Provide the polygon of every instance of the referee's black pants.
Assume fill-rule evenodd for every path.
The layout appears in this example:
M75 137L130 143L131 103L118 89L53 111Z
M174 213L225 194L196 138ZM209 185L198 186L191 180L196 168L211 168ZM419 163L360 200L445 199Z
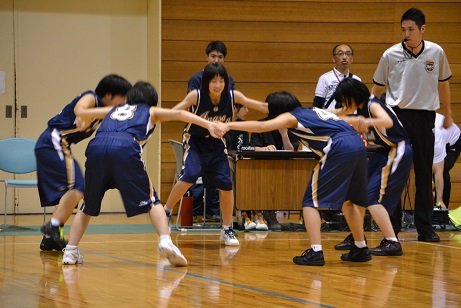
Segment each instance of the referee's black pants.
M415 209L414 218L415 224L418 234L426 237L431 235L433 231L432 224L432 216L434 204L432 190L432 167L434 152L434 133L435 111L407 109L402 109L395 107L393 108L408 134L412 143L413 151L413 165L415 176L415 181L416 189L414 203L415 201Z

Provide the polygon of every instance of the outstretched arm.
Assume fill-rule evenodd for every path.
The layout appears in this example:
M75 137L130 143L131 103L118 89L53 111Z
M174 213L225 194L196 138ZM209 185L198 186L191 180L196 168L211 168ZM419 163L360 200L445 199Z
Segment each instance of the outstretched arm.
M235 102L247 107L248 108L255 110L262 113L266 115L268 114L268 104L267 102L263 102L246 97L243 93L237 90L234 90L234 100Z
M191 106L196 105L197 99L197 95L198 97L197 91L193 90L189 92L184 99L172 108L172 109L177 110L188 110Z
M200 126L205 128L209 130L211 135L216 138L221 138L224 133L221 130L217 125L217 124L204 119L194 114L184 110L179 110L169 109L157 107L150 107L150 114L152 123L156 123L170 121L180 121L188 123L192 123Z
M218 123L218 125L225 133L229 130L237 130L253 132L266 132L276 130L280 128L295 128L297 125L297 121L295 117L289 113L284 113L273 119L266 121L244 121L224 123Z

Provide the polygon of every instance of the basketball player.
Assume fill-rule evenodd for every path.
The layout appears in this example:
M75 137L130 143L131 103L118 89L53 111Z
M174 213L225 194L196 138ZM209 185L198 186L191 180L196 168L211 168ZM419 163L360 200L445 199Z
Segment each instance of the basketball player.
M239 242L233 230L233 208L234 204L232 184L226 146L224 138L220 140L211 138L206 130L193 124L188 124L183 131L184 159L184 167L178 182L174 186L165 205L165 210L169 216L175 205L198 178L202 175L205 187L213 186L220 190L220 202L223 228L221 232L221 238L227 246L238 246ZM220 122L230 122L233 117L233 104L237 103L265 114L268 112L267 103L248 98L238 90L230 90L228 74L224 66L218 63L210 63L204 67L201 89L189 92L184 99L173 108L187 110L205 119Z
M442 104L445 109L444 127L447 128L453 123L449 80L452 75L446 55L440 46L432 42L423 40L423 36L426 30L425 17L422 11L416 8L411 8L404 13L401 18L402 42L394 45L385 51L382 56L373 77L374 85L371 92L376 97L380 97L387 87L386 98L386 103L392 106L412 142L416 189L415 196L415 223L418 234L418 240L426 242L439 242L440 238L434 231L432 225L433 199L432 194L432 163L434 152L434 131L435 112Z
M38 188L41 206L57 206L50 221L43 225L40 229L44 236L40 245L40 250L56 250L61 251L65 245L63 227L75 208L83 197L84 187L84 181L82 172L78 163L72 155L71 145L91 136L98 126L100 122L111 108L125 101L125 96L131 85L125 78L113 74L104 77L98 84L94 91L90 90L82 93L65 106L60 113L48 121L48 127L40 136L36 144L35 151L37 162L37 168Z
M384 235L383 239L378 247L369 249L372 254L382 256L399 256L403 254L402 248L393 229L390 218L399 205L401 196L408 179L412 163L412 148L405 130L391 107L384 104L376 98L370 95L368 88L360 81L349 78L340 82L334 95L336 101L343 106L341 113L346 115L356 113L360 116L349 116L344 119L352 124L366 137L367 141L380 146L375 151L368 163L368 210ZM349 235L344 241L353 244L353 236ZM347 221L349 213L343 212Z
M158 232L160 239L158 247L160 255L165 257L175 266L187 266L187 261L177 247L172 243L166 215L148 176L142 155L142 149L155 129L155 125L163 121L180 121L189 122L209 130L212 136L216 136L216 125L186 111L157 108L158 96L156 90L149 82L137 82L127 94L127 102L112 109L103 121L94 138L89 144L86 151L87 156L85 178L86 183L85 196L85 203L78 212L73 222L70 233L69 242L65 249L62 264L78 264L83 263L83 257L77 247L87 227L92 216L98 216L100 212L101 202L106 191L113 188L117 188L121 194L127 216L131 217L148 212L154 227Z
M367 205L367 156L363 141L351 125L340 119L335 114L317 108L311 109L302 107L298 99L288 92L276 92L269 95L267 101L271 120L265 121L255 121L233 122L220 125L223 131L234 130L241 130L253 132L266 132L286 128L306 146L319 156L320 160L313 170L310 183L306 190L302 203L305 226L312 246L300 255L293 258L294 264L320 266L325 264L321 240L321 221L318 209L322 208L347 210L358 206L363 207ZM355 241L354 245L350 252L342 255L341 259L345 261L364 262L371 260L371 256L366 245L363 228L364 210L352 210L351 217L347 222L353 234Z

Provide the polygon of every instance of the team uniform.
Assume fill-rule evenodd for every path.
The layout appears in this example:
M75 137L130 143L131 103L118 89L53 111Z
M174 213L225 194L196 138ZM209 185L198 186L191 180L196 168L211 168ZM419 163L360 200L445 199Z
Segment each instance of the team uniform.
M85 203L81 209L86 215L97 216L100 212L101 202L107 190L115 188L119 190L123 201L127 216L129 217L148 212L152 206L160 202L148 176L142 155L142 149L156 127L151 123L150 118L149 106L145 104L131 105L125 103L112 109L102 122L95 136L90 142L86 150L86 169L85 178L86 184L85 195Z
M380 86L387 86L386 103L392 106L412 142L414 167L416 177L415 212L415 224L420 236L425 237L432 234L432 212L433 208L432 187L432 163L434 152L434 128L435 112L440 106L438 91L438 83L450 79L452 74L445 53L440 46L432 42L423 40L421 51L417 54L413 54L403 42L394 45L385 51L382 56L373 77L373 82Z
M379 104L386 112L393 122L392 127L381 129L371 127L369 132L366 135L367 140L371 141L380 146L369 160L368 167L369 176L368 179L368 201L369 205L382 204L391 216L400 201L401 196L409 175L412 163L412 148L406 133L402 125L393 110L374 97L372 97L369 102L367 107L357 112L359 114L369 118L371 117L369 108L371 104Z
M323 109L329 109L334 110L336 105L333 95L339 83L345 78L353 78L357 80L361 81L360 77L357 76L350 73L347 76L338 71L335 67L333 70L327 72L322 75L319 79L316 87L314 101L313 103L315 107Z
M71 148L71 144L75 144L92 135L100 122L99 120L94 120L84 132L79 131L75 123L76 117L74 109L79 100L85 95L89 94L94 96L96 103L96 107L100 107L100 99L94 91L87 91L76 97L57 115L49 120L47 129L41 134L37 141L35 148L35 153L37 161L37 167L38 189L42 207L57 205L62 196L69 190L75 189L83 193L85 188L83 174L79 165L72 155Z
M186 125L183 134L184 158L184 166L179 180L190 183L194 183L201 175L205 186L215 187L222 190L232 190L232 183L228 161L226 145L224 139L217 139L210 136L208 130L199 126L190 123ZM198 95L197 100L197 104L191 108L191 112L209 121L230 122L233 116L233 109L234 99L232 90L226 93L222 92L219 104L215 105L211 102L210 97L201 90L196 90Z
M299 139L301 143L309 148L320 157L319 163L314 168L309 185L306 190L302 203L302 206L340 210L344 201L349 200L360 206L367 206L367 154L362 140L355 130L347 123L331 113L318 108L310 109L303 107L299 107L289 112L298 120L298 127L288 130Z

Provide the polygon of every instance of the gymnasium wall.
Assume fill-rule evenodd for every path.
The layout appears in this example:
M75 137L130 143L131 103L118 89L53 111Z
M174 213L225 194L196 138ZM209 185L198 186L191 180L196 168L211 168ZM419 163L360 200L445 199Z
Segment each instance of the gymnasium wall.
M162 107L172 107L186 95L187 81L192 74L202 69L206 63L204 50L209 41L217 39L225 42L228 49L226 66L236 83L236 87L249 97L264 100L269 92L280 90L292 91L305 105L311 105L318 77L333 67L331 51L334 45L344 42L351 44L354 50L354 63L351 70L371 88L372 76L382 53L385 49L401 40L400 19L403 12L410 7L418 7L425 13L427 30L424 38L440 44L447 53L453 74L451 81L452 105L455 121L461 125L461 14L461 1L323 1L300 0L288 1L261 1L255 0L235 1L187 0L162 0L162 79ZM168 139L181 140L182 122L162 123L161 146L161 199L166 202L172 183L176 163ZM454 205L461 206L461 163L458 163L452 172L454 180L452 198ZM249 119L262 118L261 114L250 111Z

